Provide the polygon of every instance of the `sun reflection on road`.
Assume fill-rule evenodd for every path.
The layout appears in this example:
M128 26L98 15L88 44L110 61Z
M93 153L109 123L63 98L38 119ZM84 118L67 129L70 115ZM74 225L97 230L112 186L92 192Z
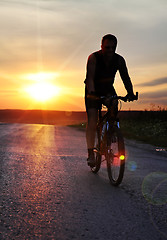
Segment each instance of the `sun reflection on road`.
M45 228L51 224L55 224L57 220L56 218L56 214L53 214L53 210L56 213L56 208L52 209L52 211L48 208L51 201L53 205L53 197L58 205L62 200L63 196L58 192L56 192L56 187L57 183L55 179L55 173L59 174L62 170L62 167L60 159L57 155L55 158L55 148L56 148L54 132L54 126L37 125L33 125L33 130L30 136L25 136L22 140L22 144L25 150L23 151L29 154L23 154L22 159L24 162L24 171L20 174L23 176L20 176L22 180L20 183L21 192L21 196L20 200L22 205L26 207L27 211L25 216L24 214L24 220L26 224L29 228L34 230L34 234L42 237L43 232Z

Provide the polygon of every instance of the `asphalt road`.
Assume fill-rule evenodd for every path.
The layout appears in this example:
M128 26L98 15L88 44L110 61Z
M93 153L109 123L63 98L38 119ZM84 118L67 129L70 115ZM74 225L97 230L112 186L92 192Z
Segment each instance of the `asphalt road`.
M86 150L85 133L69 127L42 125L10 124L0 124L0 166L1 221L0 230L1 234L0 239L44 239L69 240L73 239L100 240L162 240L167 239L167 153L160 151L156 151L155 147L131 141L126 141L126 152L127 158L125 174L122 184L118 187L111 186L108 179L105 165L104 164L97 175L92 173L86 163L87 154Z

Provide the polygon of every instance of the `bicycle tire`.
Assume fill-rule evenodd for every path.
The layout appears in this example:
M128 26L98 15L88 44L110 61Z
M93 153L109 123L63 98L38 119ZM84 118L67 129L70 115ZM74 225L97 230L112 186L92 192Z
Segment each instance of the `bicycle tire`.
M124 140L121 131L118 127L114 126L110 135L110 143L107 143L106 155L107 169L109 179L111 184L115 186L118 186L122 181L124 175L125 163L125 149Z
M99 170L101 166L101 161L100 146L100 128L97 128L96 133L95 140L95 144L96 148L95 146L94 151L95 159L96 163L94 167L90 167L92 172L95 173L97 173Z

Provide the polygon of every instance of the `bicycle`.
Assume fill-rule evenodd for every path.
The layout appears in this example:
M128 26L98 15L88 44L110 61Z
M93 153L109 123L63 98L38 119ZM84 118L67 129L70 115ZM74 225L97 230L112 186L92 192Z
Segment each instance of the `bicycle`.
M123 135L122 135L119 123L119 118L117 117L113 119L111 119L110 114L110 108L107 108L107 112L102 116L102 106L99 110L98 115L98 121L96 129L95 147L94 150L95 158L96 162L94 167L90 167L93 173L97 173L101 166L102 158L103 154L105 158L103 161L106 161L107 165L107 170L109 179L111 184L115 186L117 186L122 182L124 174L125 166L125 147ZM123 97L121 96L110 96L112 97L107 97L112 103L114 99L115 100L121 100L125 102L130 101L131 101L128 97L128 96ZM138 92L136 92L135 98L132 100L137 100L138 98ZM103 97L99 97L102 101L106 99L106 97L102 96Z

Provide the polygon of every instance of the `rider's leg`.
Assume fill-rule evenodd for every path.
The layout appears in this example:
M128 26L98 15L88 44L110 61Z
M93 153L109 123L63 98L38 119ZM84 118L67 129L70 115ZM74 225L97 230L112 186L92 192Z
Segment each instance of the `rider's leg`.
M89 160L93 162L94 160L94 154L93 150L95 142L96 125L97 124L98 114L98 110L95 108L89 108L91 109L87 109L87 121L86 136L88 152L88 162Z
M87 125L86 132L87 148L89 149L94 148L95 137L96 127L98 116L98 110L96 108L92 108L87 110Z

